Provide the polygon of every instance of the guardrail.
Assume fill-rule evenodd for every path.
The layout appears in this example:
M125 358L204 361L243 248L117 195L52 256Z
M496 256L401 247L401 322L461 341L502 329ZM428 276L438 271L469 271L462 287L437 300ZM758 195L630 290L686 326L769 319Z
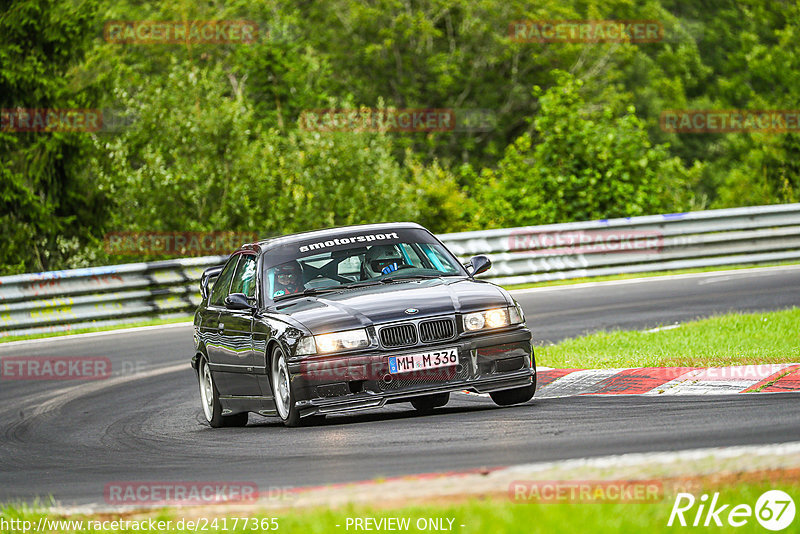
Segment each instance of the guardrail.
M0 337L72 330L137 322L157 318L164 319L186 316L200 303L199 280L204 268L226 261L227 256L203 257L16 275L0 278Z
M800 260L800 204L786 204L659 215L449 234L439 236L456 255L466 258L475 254L488 254L494 263L484 278L505 286L553 280L691 268Z
M690 268L800 260L800 204L785 204L526 227L439 235L440 239L464 261L474 254L486 254L493 260L493 267L482 278L504 285L512 285L552 280ZM155 318L183 317L192 312L200 301L198 281L204 268L222 263L226 255L192 258L0 277L0 337L62 331L135 322Z

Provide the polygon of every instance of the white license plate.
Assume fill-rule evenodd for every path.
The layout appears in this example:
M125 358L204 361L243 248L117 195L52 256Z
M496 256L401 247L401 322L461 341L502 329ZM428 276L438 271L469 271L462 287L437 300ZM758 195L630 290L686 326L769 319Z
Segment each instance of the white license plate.
M456 348L444 348L438 350L415 354L389 357L389 369L391 374L401 373L421 370L444 367L454 366L458 364L458 352Z

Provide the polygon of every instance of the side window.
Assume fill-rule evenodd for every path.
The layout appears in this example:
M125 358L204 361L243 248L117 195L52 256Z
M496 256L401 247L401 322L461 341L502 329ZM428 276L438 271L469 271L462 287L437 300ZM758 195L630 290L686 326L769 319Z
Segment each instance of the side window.
M225 297L228 295L228 289L230 286L231 279L240 256L235 256L229 260L221 272L216 281L212 290L210 300L210 305L223 306Z
M243 255L240 260L234 275L231 286L230 293L243 293L249 297L254 297L255 293L256 256L252 255Z

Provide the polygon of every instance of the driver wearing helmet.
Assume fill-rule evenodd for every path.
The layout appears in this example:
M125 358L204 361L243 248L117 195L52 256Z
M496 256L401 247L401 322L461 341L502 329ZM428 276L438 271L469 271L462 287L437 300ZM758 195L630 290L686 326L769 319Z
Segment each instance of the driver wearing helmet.
M305 287L302 281L303 280L302 269L296 260L292 260L274 268L274 285L272 298L288 294L293 294L302 291Z
M374 278L384 274L388 274L395 271L405 264L402 254L395 245L374 245L366 252L362 269L362 279Z

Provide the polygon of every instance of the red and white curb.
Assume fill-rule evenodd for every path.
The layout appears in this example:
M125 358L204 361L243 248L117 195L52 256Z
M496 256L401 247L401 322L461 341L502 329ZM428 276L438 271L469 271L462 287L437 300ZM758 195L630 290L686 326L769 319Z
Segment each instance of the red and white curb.
M800 364L794 363L700 368L696 367L654 367L611 369L563 369L539 368L537 375L537 398L549 398L582 395L697 395L743 393L749 392L768 393L800 391Z

